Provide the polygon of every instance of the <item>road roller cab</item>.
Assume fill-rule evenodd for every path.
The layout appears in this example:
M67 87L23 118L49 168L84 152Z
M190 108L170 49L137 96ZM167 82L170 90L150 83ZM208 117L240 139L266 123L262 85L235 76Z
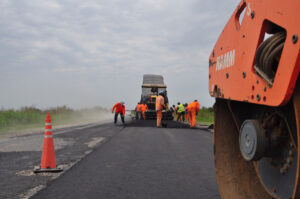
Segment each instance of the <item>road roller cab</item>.
M147 104L148 108L148 109L145 113L146 120L152 120L156 119L156 114L155 105L156 99L159 94L161 91L165 91L167 94L166 90L167 86L164 83L163 76L160 75L146 74L143 76L142 93L140 102L143 103ZM173 116L171 112L169 110L169 106L168 97L166 93L166 96L164 96L167 109L163 111L166 116L168 120L173 120Z

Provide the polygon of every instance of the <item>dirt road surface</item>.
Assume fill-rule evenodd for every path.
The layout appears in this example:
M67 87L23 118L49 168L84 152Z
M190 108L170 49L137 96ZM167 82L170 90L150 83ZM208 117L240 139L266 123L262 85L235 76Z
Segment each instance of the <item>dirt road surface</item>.
M115 125L111 123L101 124L92 124L62 129L53 132L56 151L57 164L64 166L64 172L56 174L33 174L33 167L39 165L43 140L43 134L39 133L8 138L0 139L0 194L0 198L103 198L107 199L112 198L164 198L181 199L186 198L190 199L197 198L219 198L214 169L213 158L212 134L208 131L199 129L188 129L185 125L173 122L168 122L168 128L154 128L154 121L132 122L128 121L126 125Z

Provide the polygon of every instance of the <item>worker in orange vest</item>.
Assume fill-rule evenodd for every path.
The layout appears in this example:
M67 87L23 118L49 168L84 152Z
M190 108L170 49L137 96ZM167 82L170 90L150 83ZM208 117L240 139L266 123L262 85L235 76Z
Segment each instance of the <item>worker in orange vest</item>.
M139 102L136 107L136 119L139 120L142 118L142 104Z
M194 100L194 102L196 105L196 114L197 116L200 109L200 105L198 101L199 100Z
M119 102L115 104L112 109L112 113L115 112L114 122L116 125L118 116L120 113L120 115L123 125L125 122L124 118L125 114L125 103L123 102Z
M184 104L185 110L185 119L188 123L189 122L188 109L188 104L186 103Z
M174 107L175 113L174 111L175 115L174 113L174 119L175 117L177 121L178 115L178 106L176 106Z
M166 108L165 103L165 98L164 100L165 94L165 92L161 91L157 97L156 100L156 105L157 121L157 127L161 127L162 113L163 109Z
M193 103L192 101L188 106L188 110L189 116L190 127L193 128L196 126L196 115L198 114L200 107L200 105L198 101L196 99Z
M142 106L142 116L144 120L146 119L145 114L145 113L148 109L148 108L147 104L143 103Z

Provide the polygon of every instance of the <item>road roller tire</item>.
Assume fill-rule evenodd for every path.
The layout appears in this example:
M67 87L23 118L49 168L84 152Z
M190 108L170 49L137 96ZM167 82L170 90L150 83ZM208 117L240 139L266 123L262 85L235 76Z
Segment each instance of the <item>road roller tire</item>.
M292 156L293 160L288 171L279 175L275 172L277 168L273 165L264 167L269 160L269 164L273 157L268 155L256 161L247 161L241 154L239 141L240 131L243 122L254 117L265 110L271 110L273 107L259 106L254 104L242 103L220 99L216 99L215 108L214 148L215 164L216 174L220 195L222 199L269 199L273 198L278 199L300 199L300 179L299 175L300 171L300 149L299 145L300 141L300 84L299 80L295 88L293 96L288 104L283 107L278 107L281 111L285 112L286 117L282 117L286 119L287 124L291 129L289 138L293 140L293 145L294 152ZM238 109L233 109L232 104L239 104ZM273 126L276 130L278 126ZM285 148L279 148L281 151ZM250 115L245 116L246 113ZM288 179L287 183L284 181ZM287 190L287 192L283 191L281 190Z
M300 197L300 175L299 177L300 169L300 145L299 147L300 139L300 80L298 77L298 81L294 91L293 102L294 110L295 114L295 118L297 126L297 141L298 145L297 152L297 173L296 178L294 191L293 198L295 199L299 199Z
M218 186L220 195L222 199L248 199L252 198L263 199L273 199L265 190L259 181L253 164L248 162L244 160L240 152L239 143L239 130L233 117L229 109L226 101L221 99L216 99L215 108L215 117L214 140L214 148L215 166Z

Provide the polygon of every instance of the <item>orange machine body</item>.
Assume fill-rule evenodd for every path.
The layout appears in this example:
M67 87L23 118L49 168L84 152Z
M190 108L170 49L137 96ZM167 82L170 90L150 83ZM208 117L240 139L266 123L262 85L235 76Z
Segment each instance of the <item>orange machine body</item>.
M216 44L210 56L209 63L209 89L210 95L219 98L228 99L272 106L278 106L286 104L292 96L299 72L300 66L300 58L299 54L300 44L300 27L299 23L300 15L300 1L296 0L283 1L281 0L242 0L236 9L225 27ZM270 24L275 24L285 30L286 34L286 38L272 86L254 70L255 62L255 57L258 46L263 42L266 34L270 32ZM244 16L241 22L242 14L244 12Z

